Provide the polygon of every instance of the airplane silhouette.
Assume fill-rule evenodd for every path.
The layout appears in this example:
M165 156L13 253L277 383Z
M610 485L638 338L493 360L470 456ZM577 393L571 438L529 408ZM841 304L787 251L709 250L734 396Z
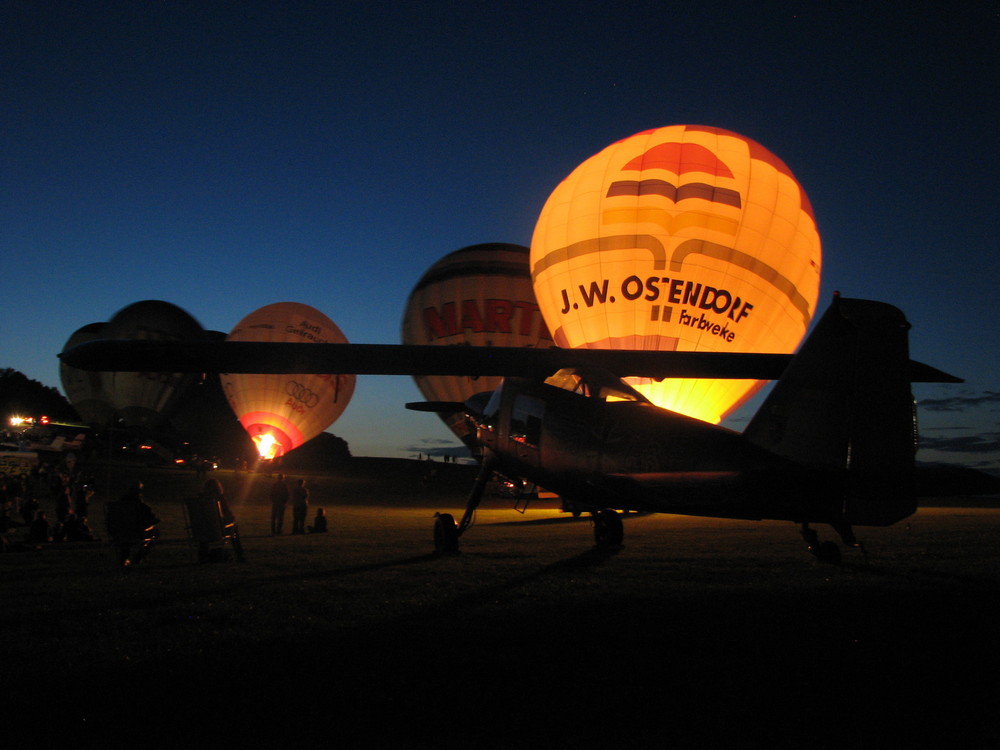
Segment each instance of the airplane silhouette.
M848 547L860 547L853 526L888 526L915 512L920 476L914 461L918 438L911 382L962 383L958 378L908 358L908 322L900 310L883 302L836 297L795 355L345 344L197 343L152 341L94 341L60 354L66 364L84 369L180 372L258 372L505 376L497 390L476 394L466 401L408 404L417 410L465 413L481 450L481 468L460 522L448 513L437 514L434 530L435 546L440 553L456 553L460 536L470 527L488 481L495 473L526 480L559 495L569 509L592 514L596 546L616 550L623 542L622 510L729 518L786 520L798 524L810 552L823 561L840 561L840 547L833 541L820 542L812 524L829 524ZM656 407L621 379L628 376L769 379L777 382L743 433Z

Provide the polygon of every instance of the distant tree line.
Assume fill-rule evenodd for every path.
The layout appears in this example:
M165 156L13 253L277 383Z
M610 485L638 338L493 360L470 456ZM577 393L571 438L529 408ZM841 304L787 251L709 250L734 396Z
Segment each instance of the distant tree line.
M79 421L79 415L66 398L56 389L29 378L22 373L11 368L0 369L0 414L5 420L13 416L25 416L36 417L45 416L58 421Z

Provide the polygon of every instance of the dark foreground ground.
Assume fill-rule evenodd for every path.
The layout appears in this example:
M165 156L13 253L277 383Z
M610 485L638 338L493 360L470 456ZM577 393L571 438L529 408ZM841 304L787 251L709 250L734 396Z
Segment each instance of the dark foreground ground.
M805 554L794 525L635 515L626 520L626 547L614 557L592 552L589 524L543 508L519 514L498 498L488 502L457 557L436 559L429 554L433 511L459 508L462 494L443 477L428 483L387 466L377 486L346 477L314 478L314 500L330 512L330 534L270 538L262 481L222 474L244 529L250 562L195 565L175 496L194 480L163 474L146 478L163 521L164 540L143 568L117 571L106 545L69 546L1 555L3 746L126 747L393 747L990 748L1000 741L996 604L1000 579L1000 511L984 508L929 508L890 529L862 529L869 557L851 553L839 567L821 565Z

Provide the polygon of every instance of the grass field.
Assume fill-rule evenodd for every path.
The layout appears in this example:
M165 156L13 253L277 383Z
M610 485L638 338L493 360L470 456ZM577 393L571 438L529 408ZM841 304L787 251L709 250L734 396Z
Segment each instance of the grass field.
M179 500L197 489L194 476L173 470L143 472L148 499L162 518L163 539L142 568L119 571L106 544L68 545L1 556L5 747L64 744L68 747L486 747L818 747L822 748L997 747L998 666L995 608L1000 584L1000 511L984 508L929 508L889 529L862 529L869 557L852 553L836 568L809 558L792 524L739 522L669 516L629 516L625 548L613 557L593 551L589 523L540 506L519 515L502 498L487 499L458 556L436 559L431 553L433 512L461 509L473 469L437 463L438 477L424 481L425 466L414 462L355 461L341 472L309 477L314 503L328 508L329 534L270 537L265 477L219 473L241 525L249 562L197 565L185 535ZM117 469L97 481L117 492L136 478L135 470Z

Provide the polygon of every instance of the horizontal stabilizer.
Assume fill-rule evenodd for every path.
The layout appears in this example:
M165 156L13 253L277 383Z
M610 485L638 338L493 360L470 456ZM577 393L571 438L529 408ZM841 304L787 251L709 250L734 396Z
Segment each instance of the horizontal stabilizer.
M405 408L409 410L421 412L430 412L444 414L451 414L465 412L465 402L457 401L426 401L424 402L409 402L405 404Z
M908 367L909 381L912 383L962 383L964 380L933 367L914 360L909 360Z

